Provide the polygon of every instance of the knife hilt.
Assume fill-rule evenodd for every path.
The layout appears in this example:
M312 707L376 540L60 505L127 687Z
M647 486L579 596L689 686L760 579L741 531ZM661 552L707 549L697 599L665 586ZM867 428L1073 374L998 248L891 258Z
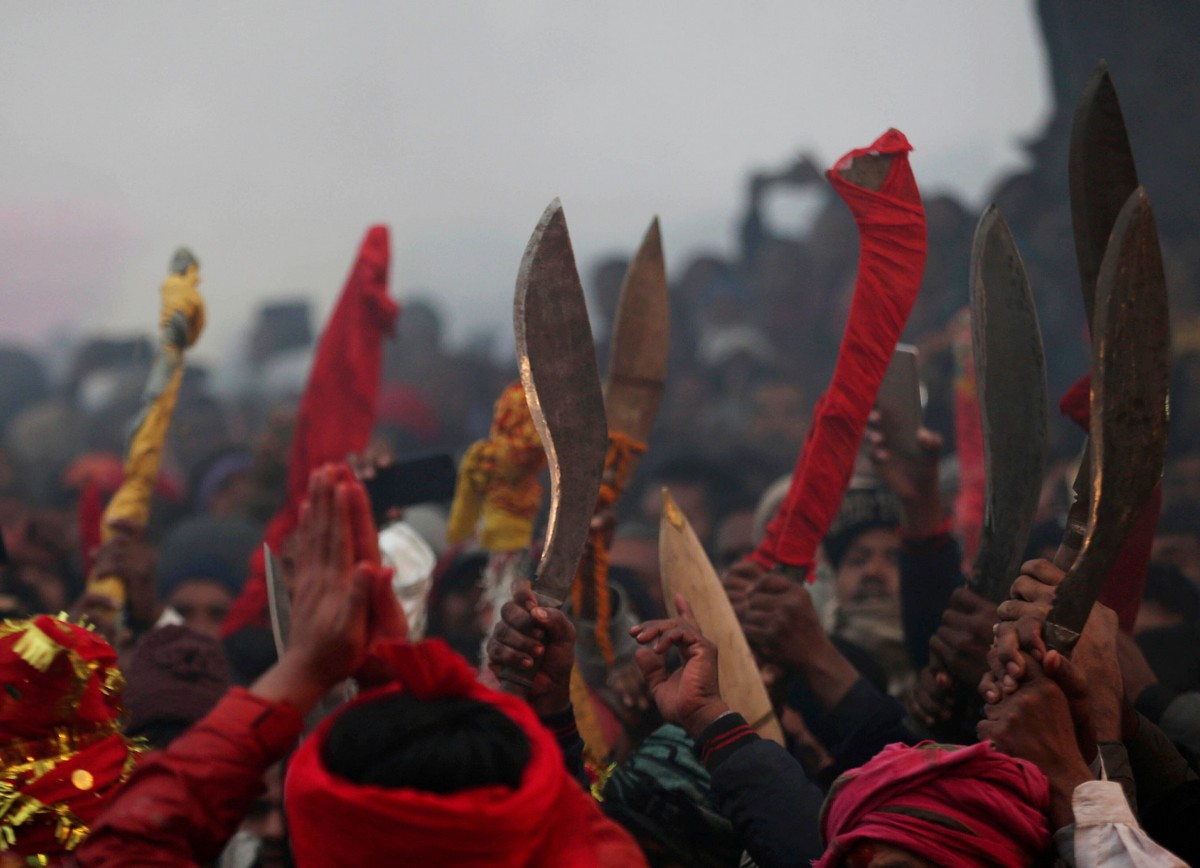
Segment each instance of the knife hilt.
M1077 559L1086 536L1088 524L1087 520L1088 504L1078 499L1072 506L1068 514L1062 541L1053 558L1054 565L1065 572L1071 569Z

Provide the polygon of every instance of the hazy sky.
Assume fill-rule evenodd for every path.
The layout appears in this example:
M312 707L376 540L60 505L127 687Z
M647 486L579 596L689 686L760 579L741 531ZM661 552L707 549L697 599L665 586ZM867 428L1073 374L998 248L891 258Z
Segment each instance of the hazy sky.
M1029 2L964 3L960 0L597 2L514 0L507 2L177 2L39 3L0 0L0 337L38 345L52 329L128 331L149 329L156 316L156 291L173 248L185 242L200 256L210 324L196 355L216 361L239 339L257 302L303 291L324 315L340 286L362 233L374 221L391 225L394 294L402 300L418 287L440 298L455 338L492 326L510 330L513 279L529 233L550 198L562 197L582 270L603 253L632 248L653 213L661 215L670 268L701 247L731 250L748 170L778 167L806 149L825 164L894 125L916 146L912 164L925 193L955 189L975 207L995 176L1020 162L1019 142L1038 130L1050 106L1040 38Z

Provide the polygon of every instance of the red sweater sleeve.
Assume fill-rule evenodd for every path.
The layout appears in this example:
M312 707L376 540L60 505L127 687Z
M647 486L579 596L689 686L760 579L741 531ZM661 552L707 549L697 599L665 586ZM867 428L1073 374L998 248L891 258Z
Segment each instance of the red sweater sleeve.
M75 854L81 866L176 866L206 864L217 858L254 802L264 792L263 775L268 768L283 758L302 732L303 720L291 706L269 702L241 688L233 688L208 715L163 751L148 756L94 826L92 832Z

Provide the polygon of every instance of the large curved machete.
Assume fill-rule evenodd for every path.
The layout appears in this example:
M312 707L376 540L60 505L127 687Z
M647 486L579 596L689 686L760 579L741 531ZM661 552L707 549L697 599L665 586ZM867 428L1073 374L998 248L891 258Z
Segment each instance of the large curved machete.
M658 217L651 223L634 258L628 268L621 286L611 345L610 361L604 391L604 397L609 430L622 433L645 444L653 427L665 385L669 338L669 307L667 283Z
M556 198L547 208L531 236L519 270L514 301L514 326L520 375L530 410L547 455L551 484L551 501L544 548L532 584L540 603L555 608L566 600L582 553L602 477L607 445L607 425L591 330L585 300L562 207Z
M986 476L985 516L971 583L979 593L996 604L1006 599L1025 547L1039 498L1046 455L1047 391L1044 354L1036 310L1020 254L1001 212L993 204L984 212L976 230L971 257L970 294L972 345L982 426Z
M1169 325L1166 286L1154 217L1144 190L1139 187L1131 194L1118 215L1098 276L1092 354L1090 506L1086 531L1077 557L1058 587L1045 627L1046 643L1068 654L1073 648L1132 525L1161 478L1165 459L1168 421Z
M1073 236L1087 324L1090 331L1095 332L1095 302L1098 275L1118 214L1139 185L1137 173L1122 112L1107 64L1102 60L1095 69L1084 90L1074 116L1068 158L1068 174ZM1092 446L1089 442L1084 452L1073 486L1075 500L1069 512L1063 542L1054 558L1055 564L1067 571L1077 558L1086 531L1089 513Z
M1084 90L1074 116L1069 150L1068 171L1071 210L1075 248L1089 329L1093 326L1097 278L1109 239L1118 214L1139 183L1120 104L1106 62L1100 61Z

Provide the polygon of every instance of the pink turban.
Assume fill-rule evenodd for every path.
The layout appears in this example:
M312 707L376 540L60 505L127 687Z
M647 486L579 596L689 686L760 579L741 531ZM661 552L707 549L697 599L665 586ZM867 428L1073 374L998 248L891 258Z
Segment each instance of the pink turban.
M1049 786L1045 775L1032 763L1000 753L988 742L963 747L926 742L914 747L898 744L889 745L865 765L842 776L835 783L822 811L821 830L828 849L815 864L819 868L833 868L858 844L871 841L890 844L940 865L1028 866L1044 857L1052 837L1048 818Z

